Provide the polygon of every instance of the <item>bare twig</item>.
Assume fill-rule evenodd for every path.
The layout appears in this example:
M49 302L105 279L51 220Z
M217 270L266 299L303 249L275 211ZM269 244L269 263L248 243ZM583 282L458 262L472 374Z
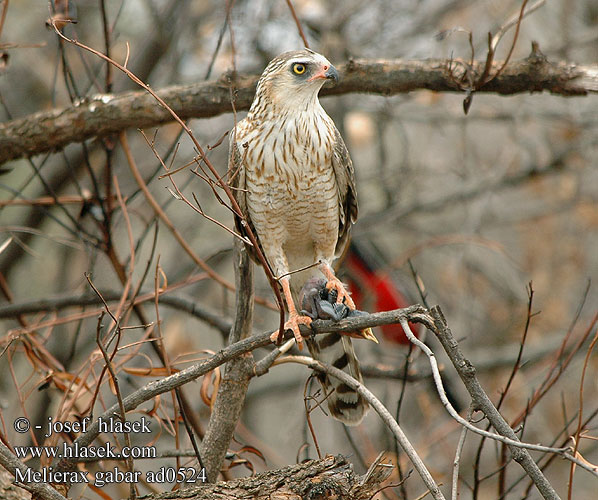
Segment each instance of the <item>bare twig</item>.
M463 356L447 325L442 314L438 308L432 308L431 314L434 320L434 331L448 355L471 396L474 404L481 409L496 430L500 434L500 438L492 438L505 443L509 446L514 458L522 467L534 482L543 497L549 499L558 499L559 497L530 455L527 449L535 449L539 451L547 451L567 456L564 450L540 446L528 445L524 448L513 430L496 409L480 385L475 375L475 369ZM474 432L491 437L485 432L471 425L457 414L453 414L454 410L450 410L448 400L439 393L441 399L453 417ZM414 335L408 333L409 326L405 320L401 323L411 342L417 341ZM433 357L429 361L433 363Z
M190 128L176 112L154 91L127 68L94 49L73 39L66 37L53 22L54 32L62 39L99 57L120 70L148 93L167 111L171 118L180 125L191 140L203 161L215 178L219 187L226 193L234 213L245 222L245 231L263 268L272 289L276 297L280 312L280 332L282 332L284 321L284 305L281 292L252 230L246 222L239 206L230 188L206 156L202 147ZM126 141L126 134L121 131L120 140L127 155L127 160L130 166L134 164L133 158ZM150 192L146 189L143 193L147 196ZM190 249L186 249L188 254Z
M302 364L320 372L326 373L338 379L356 391L367 400L372 407L379 415L383 421L391 430L395 438L399 443L409 458L435 500L442 500L445 498L423 462L392 415L374 394L372 393L361 383L348 374L339 369L308 357L300 356L287 356L278 360L275 364L288 363L295 363Z
M526 17L541 7L546 3L546 0L539 0L526 9L527 0L523 2L520 12L514 15L505 23L499 29L492 38L491 42L491 46L495 52L500 41L503 37L512 27L517 25L517 29L519 29L522 19Z
M82 294L65 294L50 298L37 299L29 301L4 305L0 306L0 318L14 317L19 315L44 311L53 311L71 307L102 304L101 300L97 295L88 293ZM200 305L191 297L169 295L169 293L179 288L205 279L205 273L183 283L171 285L160 294L160 304L184 311L204 321L224 334L228 335L232 324L230 320L222 316L222 314ZM101 290L101 295L107 303L120 300L122 296L121 292L114 290ZM145 292L135 298L133 304L137 305L155 299L155 292ZM87 317L98 315L100 310L85 313Z
M104 314L103 312L98 319L96 334L96 342L104 358L106 368L108 369L115 392L119 408L119 412L118 417L124 425L126 422L126 411L123 402L117 375L112 364L112 359L108 354L101 338L100 339L102 325L101 324ZM135 488L135 483L131 481L129 490L130 498L131 500L135 500L137 495ZM130 456L126 461L127 467L129 472L133 473L134 469L133 459ZM131 442L129 432L125 431L124 436L125 442L128 449L131 449Z
M583 427L583 412L584 400L583 396L585 376L589 361L590 356L598 340L598 331L594 336L594 337L588 349L585 357L581 376L579 386L579 398L578 421L577 428L573 439L574 445L572 454L577 457L579 444ZM572 463L570 467L568 486L568 500L572 499L573 484L574 478L575 464Z
M467 434L467 427L463 427L461 431L460 437L455 454L455 457L453 463L452 490L451 488L451 500L457 500L459 495L458 493L459 475L459 471L462 452ZM472 416L473 412L473 408L471 405L468 411L467 420L471 421Z
M544 379L540 385L531 396L526 408L510 422L511 427L516 427L521 424L531 409L538 404L540 400L544 397L559 379L589 337L598 322L598 313L596 313L590 322L584 333L580 337L573 347L569 351L566 357L564 355L567 343L573 331L573 324L565 336L558 350L554 356L552 363Z
M183 201L196 212L211 222L219 226L236 237L241 239L245 244L251 244L251 242L221 222L205 213L195 195L194 193L193 196L197 206L193 205L180 190L174 180L173 175L177 171L188 166L188 164L181 167L175 171L171 171L165 164L155 147L154 142L149 140L142 129L141 133L149 147L150 147L161 164L167 173L163 177L168 177L170 180L176 192L176 198ZM216 197L219 198L219 196L214 188L214 180L204 177L202 177L212 188ZM219 201L230 209L221 199Z
M305 47L309 49L309 44L306 37L304 32L300 21L297 15L291 0L286 0L287 5L296 24L300 36L303 41Z
M152 195L146 185L138 169L129 147L127 138L125 133L120 134L120 140L130 168L133 175L148 202L151 206L155 213L169 229L176 240L195 263L217 282L230 290L234 290L234 286L218 274L202 259L196 254L170 220L162 208Z
M473 432L506 444L515 448L563 454L566 449L553 448L519 441L510 426L504 421L475 378L470 387L474 393L474 402L483 401L484 413L489 410L495 418L496 414L500 418L489 419L499 434L488 432L476 427L459 415L449 401L446 395L434 353L413 334L406 319L401 319L400 323L410 341L416 345L428 356L437 390L443 404L453 419ZM440 330L435 314L438 314L438 307L432 309L430 318L434 318L436 327L432 327L438 338L448 329L447 323L443 323L444 330ZM465 366L471 366L473 373L475 371L469 362L465 360L465 364L459 367L464 371L459 373L462 379L467 375L472 376L470 372L465 372ZM453 348L458 350L458 345L455 341ZM449 338L454 340L451 333Z
M510 387L520 367L522 355L533 314L532 313L533 296L534 292L531 281L528 286L528 298L526 320L523 333L522 338L516 359L505 387L502 391L500 398L496 406L499 411L506 397ZM474 484L473 486L474 496L477 495L481 482L479 478L481 454L485 443L485 437L482 437L478 446L475 458L474 469ZM504 462L503 458L505 453L505 445L503 444L501 451L501 461L500 475L504 478ZM504 479L502 481L499 477L499 489L503 490ZM489 431L490 424L485 428Z
M317 438L311 419L311 413L315 408L320 407L321 409L321 402L318 402L315 407L310 407L309 401L316 398L308 395L309 388L313 379L313 373L306 381L304 385L304 392L303 397L305 410L306 420L319 459L323 458L322 456ZM328 395L323 399L327 399ZM307 446L307 439L306 444Z
M467 114L470 108L472 101L474 92L480 90L488 83L500 76L510 60L517 42L522 21L524 17L534 11L545 3L545 0L540 0L529 9L525 11L528 0L523 0L520 10L518 15L512 18L506 23L501 28L494 37L488 32L488 50L484 66L479 77L477 72L473 68L473 48L471 32L470 31L471 60L469 64L461 62L460 64L465 70L464 74L458 79L454 76L453 67L453 61L451 60L448 66L448 74L456 85L466 92L466 97L463 103L464 112ZM516 26L516 30L507 56L498 69L491 73L498 44L504 35L512 26Z

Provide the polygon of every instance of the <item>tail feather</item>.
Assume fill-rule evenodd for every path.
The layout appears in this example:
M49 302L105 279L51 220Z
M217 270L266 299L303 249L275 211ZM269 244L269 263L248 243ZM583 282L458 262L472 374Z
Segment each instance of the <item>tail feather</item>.
M335 378L321 373L318 378L323 388L330 413L335 418L348 425L356 425L360 423L368 410L368 405L365 399L349 386ZM347 372L357 380L362 382L362 377L358 361L350 338L336 333L329 333L307 340L306 343L313 358ZM323 343L318 342L322 338Z

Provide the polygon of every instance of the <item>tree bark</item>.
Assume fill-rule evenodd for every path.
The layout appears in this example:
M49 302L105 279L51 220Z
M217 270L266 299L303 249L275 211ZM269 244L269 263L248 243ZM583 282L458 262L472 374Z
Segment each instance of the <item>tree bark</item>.
M359 476L354 472L351 464L342 456L329 456L321 460L315 460L256 475L256 476L201 486L195 489L188 489L143 497L139 500L160 500L184 498L191 500L316 500L320 499L357 500L370 499L376 491L380 489L380 484L390 476L393 468L381 463L381 455L373 464L365 475Z
M27 491L21 488L14 484L14 476L4 469L0 468L0 497L4 500L30 500L32 495Z

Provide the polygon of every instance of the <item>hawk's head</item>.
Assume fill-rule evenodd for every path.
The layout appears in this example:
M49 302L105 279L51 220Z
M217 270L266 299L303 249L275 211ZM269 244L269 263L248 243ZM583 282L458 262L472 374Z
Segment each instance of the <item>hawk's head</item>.
M264 97L277 107L282 108L292 107L301 109L317 101L317 94L326 81L338 82L338 73L332 64L323 56L309 49L286 52L271 61L265 69L258 83L254 105Z

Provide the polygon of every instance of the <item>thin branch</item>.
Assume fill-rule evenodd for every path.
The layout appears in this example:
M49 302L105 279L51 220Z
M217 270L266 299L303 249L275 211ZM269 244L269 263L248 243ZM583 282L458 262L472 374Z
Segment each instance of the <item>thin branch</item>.
M527 1L523 3L520 12L511 17L497 32L492 38L491 46L495 51L503 36L515 25L520 26L521 20L529 15L541 7L546 3L546 0L539 0L526 9L525 9Z
M577 457L581 434L583 427L583 412L584 400L583 396L585 376L589 361L590 356L598 340L598 331L594 336L594 337L588 349L584 360L582 372L579 384L579 398L578 421L577 428L573 440L574 444L573 451L573 455ZM568 486L568 500L572 500L572 493L575 465L571 464L570 468Z
M458 500L459 471L462 452L467 434L467 427L463 427L461 433L459 441L457 447L453 464L452 488L451 491L451 500ZM473 406L470 406L468 411L467 420L471 421L472 416L473 412Z
M117 403L119 407L119 414L117 414L122 423L126 425L126 411L123 404L122 395L120 389L117 375L112 364L112 359L117 350L115 350L113 356L109 356L103 343L101 338L100 338L102 325L101 324L104 314L103 312L99 317L96 332L96 342L101 352L105 362L105 367L108 369L117 399ZM135 488L135 483L131 481L129 492L130 500L135 500L137 495ZM126 461L127 468L130 473L133 473L134 469L133 459L130 456ZM125 442L128 449L131 449L130 433L125 430L124 435ZM106 305L107 312L109 311Z
M120 136L120 141L124 151L130 169L138 185L154 212L168 228L173 236L193 261L213 279L226 288L230 290L234 290L234 286L217 273L202 259L198 256L176 228L170 220L160 205L155 199L149 190L141 175L131 152L126 135L123 131Z
M306 381L304 387L304 392L303 396L305 412L306 420L319 459L322 459L322 456L317 438L311 419L311 412L315 409L319 407L321 408L321 402L318 402L313 408L309 404L310 400L315 399L315 396L309 396L308 392L310 389L311 383L310 383L313 379L313 373ZM306 447L308 444L306 438L305 443ZM325 401L331 393L324 398Z
M275 364L288 363L295 363L302 364L320 372L326 373L336 378L347 385L365 398L374 410L378 413L382 420L389 428L413 464L432 496L436 500L445 500L444 496L423 462L394 418L381 401L361 383L350 375L335 367L308 357L300 356L287 356L278 360Z
M533 298L534 292L531 281L528 286L528 298L526 320L522 337L516 359L514 363L509 377L504 389L496 406L499 411L505 399L513 381L521 365L521 361L526 340L529 329L531 323ZM477 448L474 465L474 485L473 487L474 495L477 495L481 482L479 478L481 456L486 437L482 437ZM504 444L501 450L501 459L505 452ZM504 477L504 473L505 467L501 467L501 477ZM489 423L485 430L489 430L491 424ZM499 479L499 484L504 483L504 480ZM504 466L504 462L500 465Z
M284 321L284 305L281 292L252 230L246 222L239 206L229 186L222 178L214 166L207 157L202 147L187 124L160 96L128 69L100 52L76 40L66 37L53 23L52 25L56 34L63 40L68 42L97 56L116 67L124 73L133 81L142 88L166 110L171 119L177 122L187 134L203 161L227 196L230 201L234 213L241 218L244 224L246 233L263 268L270 285L276 297L280 313L279 337L282 332ZM134 161L127 144L125 131L121 128L120 140L127 155L128 165L134 165ZM2 145L2 138L0 133L0 145ZM146 187L146 197L149 192ZM190 247L185 249L189 253Z
M309 44L307 40L306 36L304 32L300 21L297 15L291 0L286 0L287 5L295 22L300 36L303 41L305 47L309 49Z
M476 378L476 383L474 399L484 400L484 397L491 406L485 405L486 410L492 409L494 414L501 418L494 418L495 422L490 421L496 429L495 423L500 423L504 422L505 425L499 425L498 434L493 433L479 429L459 415L447 398L443 385L435 355L432 351L413 334L406 319L401 319L400 323L410 341L416 345L428 356L437 390L441 400L451 417L463 426L476 433L506 444L514 448L525 449L544 452L564 454L566 449L553 448L545 446L528 443L523 443L518 440L514 432L502 418L479 384ZM435 314L438 310L438 307L432 309L431 314L437 324L432 329L438 337L448 330L448 326L444 324L444 330L440 329ZM458 374L463 378L463 372L467 367L471 367L471 371L476 372L472 365L468 361L460 367L462 371ZM456 341L453 347L458 349L458 345Z
M221 222L205 213L202 208L194 193L193 192L193 197L196 202L197 206L193 205L180 190L174 180L173 174L180 170L190 165L188 164L184 165L172 172L165 164L157 150L156 150L154 142L149 140L143 130L140 131L146 142L167 173L159 177L160 180L163 177L168 177L172 184L176 193L172 193L176 198L183 201L195 211L211 222L214 223L234 236L240 238L245 244L251 244L251 242L246 238L242 236ZM221 200L215 189L213 180L202 176L202 179L208 183L212 189L215 195L223 205L232 210L229 206Z
M526 321L521 341L516 360L513 366L511 373L503 390L496 407L499 411L506 398L513 381L521 366L521 361L532 317L535 315L532 312L533 296L534 292L531 280L528 285L528 301L526 317ZM506 476L506 448L503 443L501 450L501 455L500 470L498 482L498 492L500 497L504 493ZM483 446L481 442L479 446Z

